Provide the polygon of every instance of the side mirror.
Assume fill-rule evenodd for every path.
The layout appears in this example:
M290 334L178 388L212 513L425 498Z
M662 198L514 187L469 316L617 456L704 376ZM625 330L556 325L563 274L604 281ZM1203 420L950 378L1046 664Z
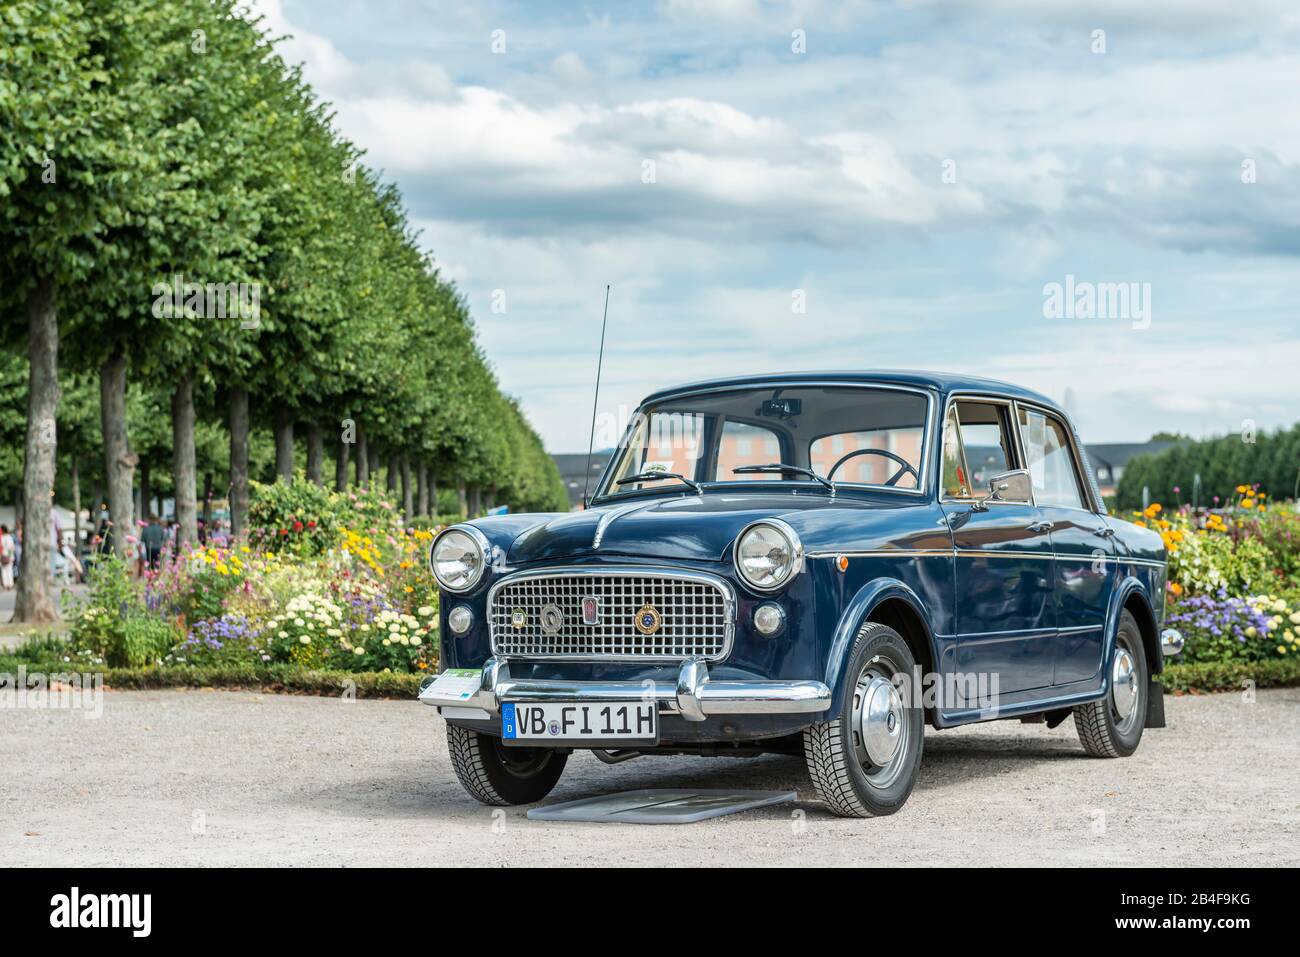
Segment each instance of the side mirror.
M989 480L989 500L1000 502L1029 503L1031 499L1032 485L1030 475L1027 470L1020 469L1006 472L995 476Z

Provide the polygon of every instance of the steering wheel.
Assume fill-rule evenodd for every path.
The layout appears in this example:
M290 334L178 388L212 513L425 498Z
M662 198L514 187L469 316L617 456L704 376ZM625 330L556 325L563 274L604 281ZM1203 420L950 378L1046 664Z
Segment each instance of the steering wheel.
M855 457L870 454L881 455L899 464L901 468L883 484L893 487L905 474L911 473L919 484L919 475L914 467L899 455L884 449L874 448L863 448L848 452L834 464L827 476L827 480L832 480L835 474L843 464Z

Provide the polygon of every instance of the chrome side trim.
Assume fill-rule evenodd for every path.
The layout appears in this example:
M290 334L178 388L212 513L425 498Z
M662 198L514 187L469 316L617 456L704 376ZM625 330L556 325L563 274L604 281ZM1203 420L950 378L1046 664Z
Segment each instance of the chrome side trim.
M1164 656L1175 656L1181 654L1184 646L1184 640L1181 634L1177 629L1167 628L1161 632L1161 645Z
M806 559L832 559L842 555L850 558L929 557L1008 558L1048 560L1085 563L1101 562L1115 564L1130 564L1162 569L1167 569L1166 563L1154 560L1129 558L1124 556L1104 556L1064 554L1060 555L1038 551L1033 552L1011 551L987 551L976 549L875 549L856 551L812 551L805 554Z
M510 679L506 661L493 657L484 664L479 691L473 697L456 703L456 709L475 709L496 716L502 702L560 702L655 701L663 713L678 714L687 720L702 721L709 716L731 714L815 714L826 710L831 705L831 689L823 682L812 680L771 681L711 680L706 663L698 658L681 662L675 682L631 681L586 682L582 681ZM426 698L422 692L421 701L445 708L449 706Z

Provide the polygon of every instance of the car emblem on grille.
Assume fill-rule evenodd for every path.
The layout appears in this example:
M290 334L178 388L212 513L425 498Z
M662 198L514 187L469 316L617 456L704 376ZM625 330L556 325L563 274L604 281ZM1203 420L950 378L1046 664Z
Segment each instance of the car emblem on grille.
M584 625L596 625L600 624L600 601L598 597L594 596L587 596L582 599L581 605L582 615L582 620Z
M511 624L516 629L523 629L527 624L527 612L525 608L515 607L511 613Z
M652 635L659 630L662 620L661 614L652 604L646 603L637 612L634 619L634 625L639 632L645 635Z
M541 624L543 631L549 635L553 635L559 632L564 623L564 616L562 610L556 604L550 603L543 606L540 613Z

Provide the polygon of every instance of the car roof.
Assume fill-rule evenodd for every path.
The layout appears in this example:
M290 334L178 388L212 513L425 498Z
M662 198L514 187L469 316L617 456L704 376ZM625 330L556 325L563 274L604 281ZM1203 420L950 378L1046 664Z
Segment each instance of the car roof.
M850 371L811 371L740 376L683 384L652 393L643 400L643 404L686 393L753 385L760 386L778 383L802 384L806 383L860 385L882 384L899 385L935 390L943 394L973 392L1030 401L1061 413L1059 405L1046 396L1007 382L974 376L910 370L854 370Z

